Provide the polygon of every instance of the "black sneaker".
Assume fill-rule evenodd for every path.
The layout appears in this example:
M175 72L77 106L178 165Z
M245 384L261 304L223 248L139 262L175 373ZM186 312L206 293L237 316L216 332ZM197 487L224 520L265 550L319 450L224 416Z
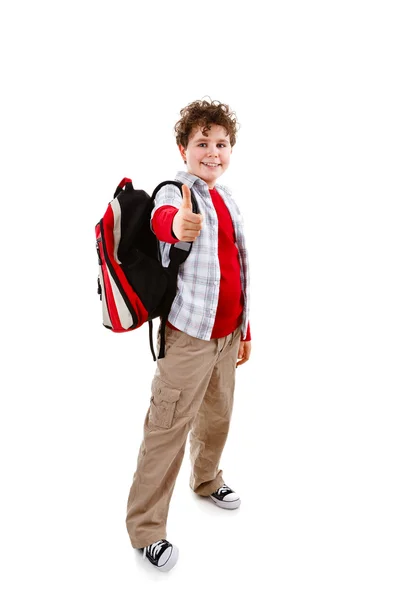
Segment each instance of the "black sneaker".
M179 549L166 540L163 539L143 548L143 559L147 558L151 563L153 565L162 571L168 571L174 567L178 559L179 553Z
M209 496L219 507L229 509L235 509L239 507L241 502L240 497L228 486L224 484L223 486L219 488L213 493Z

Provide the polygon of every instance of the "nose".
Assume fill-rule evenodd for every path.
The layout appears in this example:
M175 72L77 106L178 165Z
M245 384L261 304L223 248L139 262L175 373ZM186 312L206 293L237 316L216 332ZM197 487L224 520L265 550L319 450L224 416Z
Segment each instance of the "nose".
M211 156L216 156L218 155L217 148L211 148L209 151L208 155Z

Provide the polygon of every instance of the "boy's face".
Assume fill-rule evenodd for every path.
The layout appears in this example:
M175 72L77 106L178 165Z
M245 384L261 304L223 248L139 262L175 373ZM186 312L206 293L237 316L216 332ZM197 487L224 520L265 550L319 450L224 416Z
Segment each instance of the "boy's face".
M209 188L213 188L216 181L228 167L232 150L229 137L226 133L225 128L219 125L213 124L210 130L206 130L206 136L202 132L203 127L198 126L191 131L187 148L179 144L179 148L182 158L186 161L188 172L197 176L207 183Z

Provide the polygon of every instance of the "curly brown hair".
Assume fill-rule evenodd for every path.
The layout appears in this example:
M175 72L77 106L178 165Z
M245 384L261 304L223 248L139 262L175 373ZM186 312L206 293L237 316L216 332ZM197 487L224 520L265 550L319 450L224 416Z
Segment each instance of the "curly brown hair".
M202 127L202 134L207 135L206 131L210 129L213 124L219 125L225 128L227 134L230 138L230 143L232 147L236 144L236 132L240 126L236 119L236 115L227 104L224 104L216 100L212 101L210 97L210 101L206 100L198 100L191 103L184 108L180 110L181 118L175 125L174 129L176 136L176 143L181 145L186 149L188 145L190 135L193 129L199 126Z

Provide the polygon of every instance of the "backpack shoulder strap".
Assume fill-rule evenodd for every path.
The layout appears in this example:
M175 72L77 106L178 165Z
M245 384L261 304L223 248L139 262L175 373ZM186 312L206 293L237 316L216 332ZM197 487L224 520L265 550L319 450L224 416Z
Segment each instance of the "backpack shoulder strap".
M169 256L170 262L167 269L170 274L169 283L164 310L161 316L160 343L160 350L158 358L164 358L165 354L165 330L166 324L171 307L176 294L177 279L179 267L187 258L192 248L192 242L177 241L175 244L171 245ZM182 194L182 183L176 180L169 180L161 183L154 189L152 196L153 203L157 193L164 186L170 184L174 185L179 188ZM192 189L191 191L191 200L194 214L199 214L198 204ZM150 330L150 344L152 348L152 327Z
M154 202L156 195L161 188L166 185L170 184L174 185L180 189L180 190L182 194L182 185L183 185L180 181L174 180L168 180L161 183L157 186L153 192L152 197L152 201ZM199 214L199 210L197 201L194 194L193 190L191 188L191 200L194 214Z

